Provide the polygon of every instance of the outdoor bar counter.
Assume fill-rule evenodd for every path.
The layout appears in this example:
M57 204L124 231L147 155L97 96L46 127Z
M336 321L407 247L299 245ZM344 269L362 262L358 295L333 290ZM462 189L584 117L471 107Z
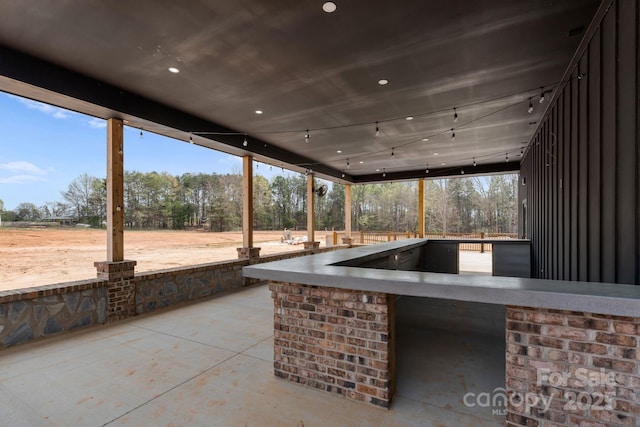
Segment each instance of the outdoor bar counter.
M555 425L571 425L577 420L566 407L568 393L585 392L595 400L604 392L610 404L578 409L582 418L623 425L637 425L640 409L636 393L640 386L640 286L598 283L543 280L524 277L506 277L433 273L430 245L456 243L423 239L409 239L376 245L358 247L304 257L244 267L243 274L247 277L268 281L274 302L274 366L276 375L291 381L383 407L389 407L395 390L395 296L401 295L504 305L506 309L506 359L505 386L507 394L524 396L533 392L555 398L557 406L549 408L510 400L507 406L507 421L519 425L529 422L553 421ZM545 383L548 379L574 377L576 372L588 372L616 380L605 383L580 384L575 381ZM515 253L528 258L528 252L520 249L529 242L520 240L492 242L505 249L495 253ZM455 247L447 250L457 259Z

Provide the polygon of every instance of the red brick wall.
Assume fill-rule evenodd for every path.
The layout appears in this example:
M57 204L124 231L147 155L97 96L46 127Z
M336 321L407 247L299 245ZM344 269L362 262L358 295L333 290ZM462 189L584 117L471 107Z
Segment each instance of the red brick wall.
M640 426L640 318L603 315L586 313L515 307L506 307L506 360L507 426L533 426L546 427L569 426L591 427L602 426Z
M277 282L269 284L274 300L274 336L274 363L275 375L293 382L385 408L389 406L395 390L394 305L394 295Z
M108 296L107 321L111 322L128 318L135 314L135 293L136 287L134 281L134 272L136 261L128 261L110 262L95 262L98 278L104 279L108 280Z

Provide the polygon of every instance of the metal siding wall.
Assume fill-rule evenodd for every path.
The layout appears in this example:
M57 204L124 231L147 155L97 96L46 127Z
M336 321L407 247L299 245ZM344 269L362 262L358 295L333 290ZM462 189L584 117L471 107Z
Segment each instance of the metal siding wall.
M640 13L640 0L620 0L614 1L578 58L568 80L558 88L553 104L549 107L524 159L521 174L527 180L522 196L527 199L527 232L532 241L532 271L535 276L542 278L630 283L640 284L640 171L640 150L638 146L640 135L640 89L638 83L640 67L639 25ZM587 73L581 80L577 78L577 72Z
M589 173L588 154L589 146L588 123L588 83L584 79L579 82L579 99L578 103L579 113L579 140L583 143L579 148L579 172L578 179L579 187L577 191L578 195L578 239L577 243L578 249L578 254L577 258L579 272L577 280L588 281L588 252L589 230L588 225L589 217L588 213L589 199ZM587 51L580 62L580 69L583 73L588 69L589 57Z
M616 120L615 116L616 102L616 12L614 6L604 18L602 26L602 109L602 165L601 176L602 180L601 231L602 238L601 245L601 264L602 282L616 282L616 250L615 237L616 229L615 225L616 217L616 183L615 179L616 155Z
M636 114L636 144L640 143L640 57L640 23L640 0L636 0L636 15L635 19L636 25L636 80L636 100L635 104ZM635 283L640 283L640 227L637 225L640 214L640 190L640 172L636 169L636 255L635 268L636 274ZM636 166L640 165L640 148L636 146Z
M571 81L565 87L563 92L564 98L563 102L564 106L563 111L563 138L561 142L562 161L558 163L562 171L562 182L559 189L562 199L562 223L563 235L558 236L562 242L562 250L560 262L562 263L561 274L558 278L560 280L569 280L569 271L568 262L571 256L570 251L571 232L570 221L570 166L571 118Z
M617 153L617 199L616 238L617 246L617 281L621 283L634 283L636 279L635 265L637 261L636 256L636 241L631 237L636 235L637 229L636 217L629 214L635 211L636 201L638 193L636 174L636 160L637 142L635 133L637 112L637 69L634 70L637 60L636 56L637 52L636 22L628 18L636 16L636 5L634 0L627 0L619 2L618 15L618 49L617 104L618 117L617 142L618 146Z
M571 139L570 144L566 144L570 147L570 168L567 175L570 181L567 186L569 193L569 205L568 207L570 222L567 226L570 233L570 239L567 243L569 246L569 257L565 261L566 268L565 273L565 279L574 280L578 280L578 176L579 166L578 162L579 142L579 131L578 114L579 108L578 87L581 80L577 79L571 82Z
M600 210L602 197L601 186L601 123L602 119L601 106L601 78L600 74L601 64L601 33L598 29L591 42L589 49L589 65L588 74L589 96L588 100L589 114L589 139L588 137L590 171L588 184L589 190L589 243L588 247L589 271L588 281L601 281L600 256L600 245L601 241L600 226L601 215Z

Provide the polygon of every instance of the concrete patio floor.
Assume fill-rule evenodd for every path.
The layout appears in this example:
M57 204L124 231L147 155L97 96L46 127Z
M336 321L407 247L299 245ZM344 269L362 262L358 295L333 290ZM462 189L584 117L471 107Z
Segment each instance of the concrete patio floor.
M236 293L166 311L18 347L0 352L0 425L13 426L287 426L304 427L333 425L348 426L496 426L504 424L504 417L492 415L490 408L469 408L461 403L466 392L489 392L504 382L504 339L496 336L477 334L471 335L431 328L406 316L415 316L420 310L398 310L398 371L397 394L389 411L285 382L273 376L273 309L268 287L263 285Z

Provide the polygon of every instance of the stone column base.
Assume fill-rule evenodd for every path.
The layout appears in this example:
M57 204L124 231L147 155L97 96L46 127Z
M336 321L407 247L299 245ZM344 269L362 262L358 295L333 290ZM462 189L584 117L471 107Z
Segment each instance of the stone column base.
M318 241L305 241L307 242L303 242L304 248L306 250L314 249L318 249L320 245L320 242Z
M259 258L260 254L259 253L261 248L257 247L239 247L241 248L237 248L238 255L238 259L247 259L251 260Z
M135 295L136 291L135 278L135 271L136 261L128 260L115 262L104 261L102 262L94 262L97 272L97 278L108 280L107 311L107 321L111 322L124 319L135 315Z

